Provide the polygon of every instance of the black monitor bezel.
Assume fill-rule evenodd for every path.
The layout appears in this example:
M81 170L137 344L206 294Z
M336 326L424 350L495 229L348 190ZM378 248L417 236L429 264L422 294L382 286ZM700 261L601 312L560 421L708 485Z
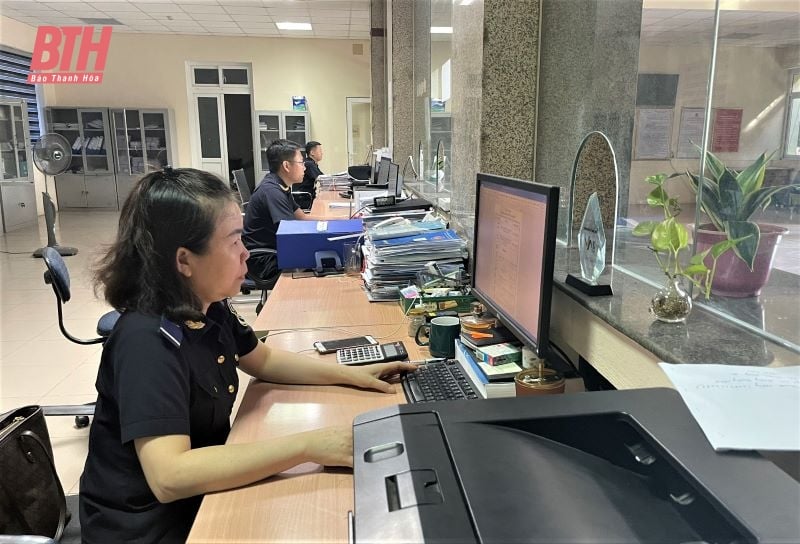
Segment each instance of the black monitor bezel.
M555 256L559 195L559 187L541 184L530 181L481 173L477 173L475 203L475 211L473 227L473 248L471 266L471 293L493 313L503 325L507 327L517 338L530 347L534 345L537 357L546 358L549 352L549 335ZM480 193L482 186L487 182L542 195L547 198L547 207L545 221L542 276L540 288L540 316L537 333L538 339L533 338L520 327L483 293L476 286L475 264L480 256L477 251L480 207Z

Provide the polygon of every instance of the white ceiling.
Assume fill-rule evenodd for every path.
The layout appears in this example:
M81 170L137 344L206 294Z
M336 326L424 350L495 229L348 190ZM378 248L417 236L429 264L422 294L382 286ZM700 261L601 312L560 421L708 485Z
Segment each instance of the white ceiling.
M0 14L33 26L48 24L60 26L88 24L81 18L114 18L122 24L114 26L114 32L157 33L347 39L368 39L370 28L369 0L110 0L102 1L80 0L0 0ZM781 11L729 11L721 12L720 35L724 44L756 47L800 45L800 14L799 10ZM712 9L655 9L645 7L642 19L642 41L649 44L690 45L709 43L712 34L713 14ZM274 23L282 21L311 23L313 31L278 30ZM437 20L450 14L450 0L434 2L434 16ZM446 40L451 37L436 35L435 39Z
M91 18L112 18L122 23L113 27L115 32L253 36L338 39L368 39L370 34L370 0L111 0L101 1L79 0L0 0L0 14L33 26L48 24L58 26L90 24L80 19ZM300 22L311 23L313 31L278 30L276 22Z
M719 31L722 44L727 45L755 47L768 47L800 45L800 11L757 11L721 11ZM651 9L644 9L642 17L642 41L649 44L678 45L687 45L710 44L713 33L713 10Z

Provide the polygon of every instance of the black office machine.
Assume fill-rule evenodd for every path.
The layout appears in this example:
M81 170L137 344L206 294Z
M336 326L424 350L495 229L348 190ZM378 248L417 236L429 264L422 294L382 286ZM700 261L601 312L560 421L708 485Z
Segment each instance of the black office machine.
M569 394L553 397L527 397L468 402L451 401L390 407L358 416L354 423L355 513L352 526L355 543L418 542L500 543L515 542L632 542L675 543L702 542L726 544L757 542L800 542L800 484L755 452L715 453L676 391L665 388Z

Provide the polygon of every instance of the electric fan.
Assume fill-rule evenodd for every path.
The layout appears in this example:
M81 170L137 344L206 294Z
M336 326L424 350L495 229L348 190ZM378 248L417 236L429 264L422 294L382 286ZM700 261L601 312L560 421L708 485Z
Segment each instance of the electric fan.
M70 167L72 156L71 147L68 141L62 135L55 133L49 133L42 136L33 146L33 161L37 169L45 175L45 190L42 194L42 200L48 238L47 246L53 248L62 256L70 256L78 254L77 248L63 246L59 246L55 234L55 222L56 208L48 192L47 181L47 176L53 176L63 173ZM33 257L42 258L43 248L39 248L33 253Z

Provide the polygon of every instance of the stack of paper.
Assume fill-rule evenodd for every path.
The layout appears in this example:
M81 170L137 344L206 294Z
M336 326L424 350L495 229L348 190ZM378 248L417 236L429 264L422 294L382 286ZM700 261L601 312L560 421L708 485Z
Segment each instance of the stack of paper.
M711 364L689 364L675 365L662 362L658 364L673 383L715 450L755 450L800 451L800 367L794 366L777 368Z
M467 255L466 242L451 230L434 230L421 232L415 235L375 240L367 236L363 248L365 259L365 270L362 275L371 300L397 300L400 296L400 289L414 282L417 273L425 269L428 262L435 261L439 266L442 273L446 275L464 268L463 262Z
M317 177L317 181L320 190L340 191L349 188L350 182L350 178L346 172L342 174L326 175L321 175Z

